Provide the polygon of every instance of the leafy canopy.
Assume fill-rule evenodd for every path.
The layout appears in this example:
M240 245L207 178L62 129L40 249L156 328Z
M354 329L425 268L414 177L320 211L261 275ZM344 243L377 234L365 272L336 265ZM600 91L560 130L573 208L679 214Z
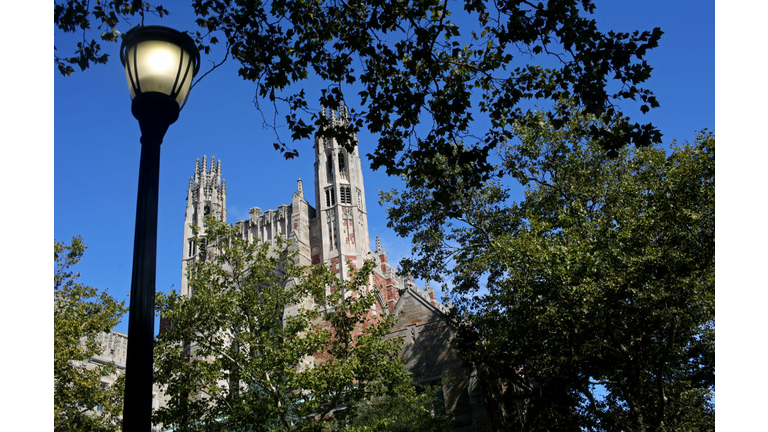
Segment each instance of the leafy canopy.
M104 388L101 384L102 377L116 377L117 373L114 364L88 365L88 361L103 351L98 336L108 334L119 321L126 309L123 302L118 302L105 291L100 292L95 288L78 283L79 274L71 269L79 262L86 248L80 237L74 237L70 244L54 242L54 431L119 431L123 402L122 379L118 377L114 385Z
M374 170L383 167L389 175L408 174L409 187L427 184L439 204L453 210L453 197L459 192L452 178L459 176L473 185L490 179L494 168L489 156L516 134L513 125L530 119L522 108L527 100L550 102L570 98L585 112L601 120L584 132L604 149L614 151L631 143L642 147L661 140L659 131L651 124L634 123L616 107L622 101L636 101L643 113L659 104L643 83L650 77L651 69L644 56L657 45L662 33L659 28L629 33L600 31L591 15L596 7L591 0L512 1L486 2L477 0L449 1L317 0L194 0L192 4L199 29L194 35L202 53L210 53L213 45L223 44L223 62L230 58L239 63L239 76L256 84L256 102L273 104L282 121L274 120L275 147L289 158L299 153L277 134L281 122L289 128L291 140L308 139L316 132L322 137L334 138L351 149L355 133L365 128L379 138L376 148L369 154ZM88 37L91 26L97 23L103 41L117 41L118 27L137 14L153 13L162 17L169 11L142 1L104 0L68 0L54 3L55 23L60 32L83 32L72 57L54 56L61 72L70 75L74 63L82 69L107 60L96 40ZM351 107L349 123L336 123L310 107L339 107L342 102ZM557 128L569 120L571 111L555 107L546 114ZM305 89L312 78L312 87L322 89L318 102L309 101ZM446 177L444 164L450 165L452 177Z
M348 432L442 432L454 429L450 414L446 412L442 394L442 386L428 386L418 393L410 390L395 395L355 402L354 409L355 415L336 429Z
M399 340L384 338L395 321L395 316L373 314L374 294L366 288L373 264L369 262L352 272L350 281L342 281L325 266L306 267L296 264L296 255L283 240L277 239L274 244L251 243L240 237L237 227L208 218L204 235L198 235L197 241L205 240L208 250L207 258L189 265L189 283L194 293L189 299L175 292L157 297L161 314L174 324L159 335L156 343L155 380L170 398L169 404L156 412L156 422L186 430L215 430L226 425L227 430L318 430L331 421L345 423L345 419L356 414L358 407L353 403L413 392L411 382L397 355L400 349Z
M405 269L423 278L444 280L452 289L458 327L456 346L464 358L487 370L486 381L491 389L499 379L510 387L498 388L494 398L504 411L494 418L501 429L542 430L714 430L714 143L714 135L702 131L693 143L674 147L670 155L660 148L621 150L616 158L609 158L587 133L598 120L576 111L567 125L559 130L541 112L515 127L519 142L503 145L498 177L481 185L457 184L462 191L456 202L461 216L451 217L420 188L382 194L388 204L390 225L403 235L413 235L415 257L405 263ZM525 187L525 198L516 203L511 200L512 177Z

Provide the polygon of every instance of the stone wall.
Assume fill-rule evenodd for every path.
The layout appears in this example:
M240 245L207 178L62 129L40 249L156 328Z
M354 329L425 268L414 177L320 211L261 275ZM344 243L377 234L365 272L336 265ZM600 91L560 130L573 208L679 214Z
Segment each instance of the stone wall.
M401 297L392 313L401 316L388 337L402 338L403 342L401 357L405 363L404 369L409 372L417 383L425 385L438 385L442 387L446 409L454 415L455 431L480 431L489 430L489 424L481 386L473 368L463 365L455 350L450 346L452 331L440 314L441 305L431 299L428 293L411 284Z

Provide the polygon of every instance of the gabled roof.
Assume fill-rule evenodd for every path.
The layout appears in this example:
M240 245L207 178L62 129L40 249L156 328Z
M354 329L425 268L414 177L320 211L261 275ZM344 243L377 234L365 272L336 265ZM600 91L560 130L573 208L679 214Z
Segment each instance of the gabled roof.
M400 314L406 302L404 301L408 296L416 299L417 303L437 316L441 313L447 312L447 308L438 302L436 301L437 305L433 304L426 290L423 290L411 283L406 283L406 287L400 296L392 312L394 314Z

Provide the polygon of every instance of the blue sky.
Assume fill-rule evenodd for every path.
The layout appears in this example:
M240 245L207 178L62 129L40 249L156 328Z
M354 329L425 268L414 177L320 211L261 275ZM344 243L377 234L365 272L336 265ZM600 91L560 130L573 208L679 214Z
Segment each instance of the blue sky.
M79 267L84 283L109 290L117 298L127 298L130 285L136 195L140 147L138 125L130 112L130 101L116 43L106 45L111 61L65 78L54 72L54 236L57 241L68 241L73 235L81 235L89 247ZM222 162L223 176L227 182L228 222L246 218L249 207L275 208L282 203L289 203L299 177L304 181L307 199L314 204L312 141L296 142L301 157L287 162L272 148L273 132L262 127L262 116L254 107L255 85L236 76L236 64L232 62L210 74L195 86L177 122L171 126L162 145L160 187L157 290L167 291L180 285L182 238L187 186L197 158L214 156ZM665 145L673 139L694 140L694 131L705 128L714 131L714 4L698 2L623 2L599 1L596 18L601 29L622 31L649 30L657 26L665 30L659 46L647 58L655 70L647 85L655 92L661 107L644 116L638 110L628 113L639 121L651 121L662 130ZM372 245L378 234L393 263L409 252L410 244L386 228L385 210L377 205L377 190L398 186L398 181L380 172L372 172L363 159ZM166 18L147 17L145 24L160 24L183 30L195 30L191 7L180 1L163 3L172 13ZM375 141L369 134L359 135L362 155L373 150ZM201 72L206 71L217 58L203 55ZM68 41L57 34L55 41L60 48ZM117 329L126 332L127 318Z

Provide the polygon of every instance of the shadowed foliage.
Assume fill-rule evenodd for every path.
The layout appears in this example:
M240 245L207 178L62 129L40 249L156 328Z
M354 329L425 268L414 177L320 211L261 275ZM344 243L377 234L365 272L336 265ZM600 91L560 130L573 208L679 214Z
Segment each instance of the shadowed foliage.
M415 257L402 265L406 271L431 280L444 280L452 289L458 333L456 345L464 358L479 366L497 410L495 418L499 430L603 430L607 431L706 430L714 429L714 184L715 138L711 133L699 132L693 144L674 145L670 154L659 148L621 149L616 157L609 157L587 134L597 119L576 111L564 128L555 128L541 112L516 127L519 143L503 145L497 178L479 185L459 184L458 214L450 216L420 188L382 194L389 207L390 225L403 235L413 235ZM510 198L511 188L521 185L525 191L524 199L514 203Z
M602 121L584 132L604 149L613 152L629 144L644 146L660 141L660 132L652 125L634 122L617 107L620 105L645 112L659 105L652 92L642 86L652 71L644 56L658 45L662 32L659 28L630 32L600 31L592 15L596 7L591 0L511 1L489 2L481 1L285 0L194 0L192 4L199 29L194 35L202 54L214 53L239 65L239 76L256 84L256 106L276 111L265 115L265 124L275 131L274 147L290 159L299 153L290 141L311 139L316 130L321 138L334 138L351 150L355 132L366 129L379 138L377 145L369 155L374 169L384 168L389 175L405 174L410 187L428 185L435 202L455 212L456 176L470 185L486 181L494 174L492 155L516 134L513 125L530 119L523 107L526 101L537 100L543 107L564 98L572 99L580 109ZM107 0L103 1L69 0L53 4L57 31L83 34L76 47L55 47L74 52L70 58L53 54L62 74L72 74L74 64L82 68L106 61L98 41L118 41L118 35L128 30L130 18L150 13L163 17L169 11L143 1ZM343 103L350 107L350 124L334 125L314 107L337 108ZM553 126L560 127L569 121L571 111L554 107L546 113ZM322 89L317 101L308 101L307 86ZM286 142L278 132L286 125L291 139ZM449 164L450 178L442 165Z

